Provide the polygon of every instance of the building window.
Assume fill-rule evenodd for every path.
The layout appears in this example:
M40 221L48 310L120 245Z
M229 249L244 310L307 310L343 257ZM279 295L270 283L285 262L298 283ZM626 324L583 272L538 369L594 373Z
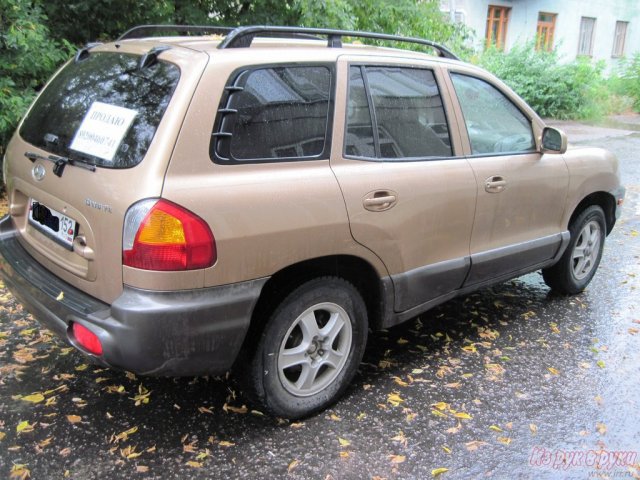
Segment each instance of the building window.
M582 17L581 20L578 49L578 55L592 56L593 46L593 40L595 31L595 27L596 19L591 17Z
M507 32L510 8L508 7L494 6L490 5L488 9L486 37L486 46L488 47L493 44L496 48L504 50Z
M553 48L553 43L556 19L557 15L553 13L539 12L537 25L536 48L538 50L543 50L551 51Z
M612 57L620 57L624 55L624 51L625 45L628 22L622 21L617 21L616 26L613 46Z

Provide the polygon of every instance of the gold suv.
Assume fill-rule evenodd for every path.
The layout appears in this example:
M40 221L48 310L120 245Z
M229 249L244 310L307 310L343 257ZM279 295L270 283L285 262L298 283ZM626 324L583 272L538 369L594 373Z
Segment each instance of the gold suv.
M146 375L220 374L233 367L247 394L273 414L294 418L308 415L333 403L351 383L363 354L369 329L391 327L453 297L539 269L552 290L569 294L583 291L597 270L606 237L616 222L624 194L614 155L599 148L568 147L565 134L545 124L516 94L489 73L456 59L446 48L425 40L362 32L280 27L207 27L145 26L134 28L112 43L87 45L53 77L31 107L7 149L4 167L10 214L0 222L0 272L6 286L44 324L98 364ZM363 38L429 46L436 55L346 42Z

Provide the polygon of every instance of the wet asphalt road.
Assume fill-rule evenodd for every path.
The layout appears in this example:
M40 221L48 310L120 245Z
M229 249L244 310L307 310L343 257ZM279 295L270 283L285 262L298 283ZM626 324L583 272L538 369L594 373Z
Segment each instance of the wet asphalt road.
M618 154L627 195L623 217L607 241L599 272L586 292L574 297L552 296L537 273L449 302L397 328L373 335L360 372L345 398L330 410L302 422L290 423L246 409L232 382L224 379L147 379L86 365L81 355L67 348L31 319L3 288L0 297L0 478L30 474L31 478L160 478L167 479L246 478L339 479L379 478L471 479L640 478L640 192L640 134L592 141ZM606 452L620 452L619 462L635 466L610 466Z

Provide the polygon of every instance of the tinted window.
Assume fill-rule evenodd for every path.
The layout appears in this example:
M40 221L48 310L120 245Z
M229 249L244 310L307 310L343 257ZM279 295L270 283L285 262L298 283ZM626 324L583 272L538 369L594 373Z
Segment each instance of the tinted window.
M352 156L371 157L376 157L371 116L363 79L361 71L361 67L350 67L349 91L347 121L347 132L345 142L345 153Z
M151 142L181 74L175 65L160 61L143 69L138 69L139 56L114 53L93 53L79 63L70 62L51 83L40 96L23 124L19 135L32 144L56 154L81 159L102 167L123 168L134 166L142 160ZM111 153L99 153L97 146L102 132L94 127L93 138L83 147L74 141L90 110L107 122L115 122L106 112L124 112L125 120L112 136L106 138L114 143Z
M460 105L462 109L473 154L510 153L531 151L535 150L535 143L530 121L507 97L496 88L488 83L477 78L459 74L451 74Z
M219 115L214 134L215 153L219 159L248 160L263 160L285 158L319 157L324 153L327 133L331 84L331 71L326 67L316 66L265 68L246 71L237 76L225 106Z
M450 139L443 105L433 73L426 69L369 66L365 67L351 67L345 154L370 157L389 158L411 158L444 157L452 155ZM371 117L375 118L376 129L375 136L371 125ZM371 148L371 144L375 145L375 149Z

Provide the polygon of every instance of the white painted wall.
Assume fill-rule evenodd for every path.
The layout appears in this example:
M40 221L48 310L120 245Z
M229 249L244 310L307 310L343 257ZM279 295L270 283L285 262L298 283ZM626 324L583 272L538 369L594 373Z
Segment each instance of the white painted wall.
M554 41L562 61L569 62L574 60L577 55L581 16L596 18L593 48L593 60L605 60L608 70L619 61L612 57L616 21L629 21L624 54L629 57L640 50L640 0L441 0L442 9L448 11L450 5L454 5L456 11L463 14L464 23L475 31L474 47L479 50L484 49L488 5L511 7L506 42L507 51L515 44L535 39L539 12L557 13Z

